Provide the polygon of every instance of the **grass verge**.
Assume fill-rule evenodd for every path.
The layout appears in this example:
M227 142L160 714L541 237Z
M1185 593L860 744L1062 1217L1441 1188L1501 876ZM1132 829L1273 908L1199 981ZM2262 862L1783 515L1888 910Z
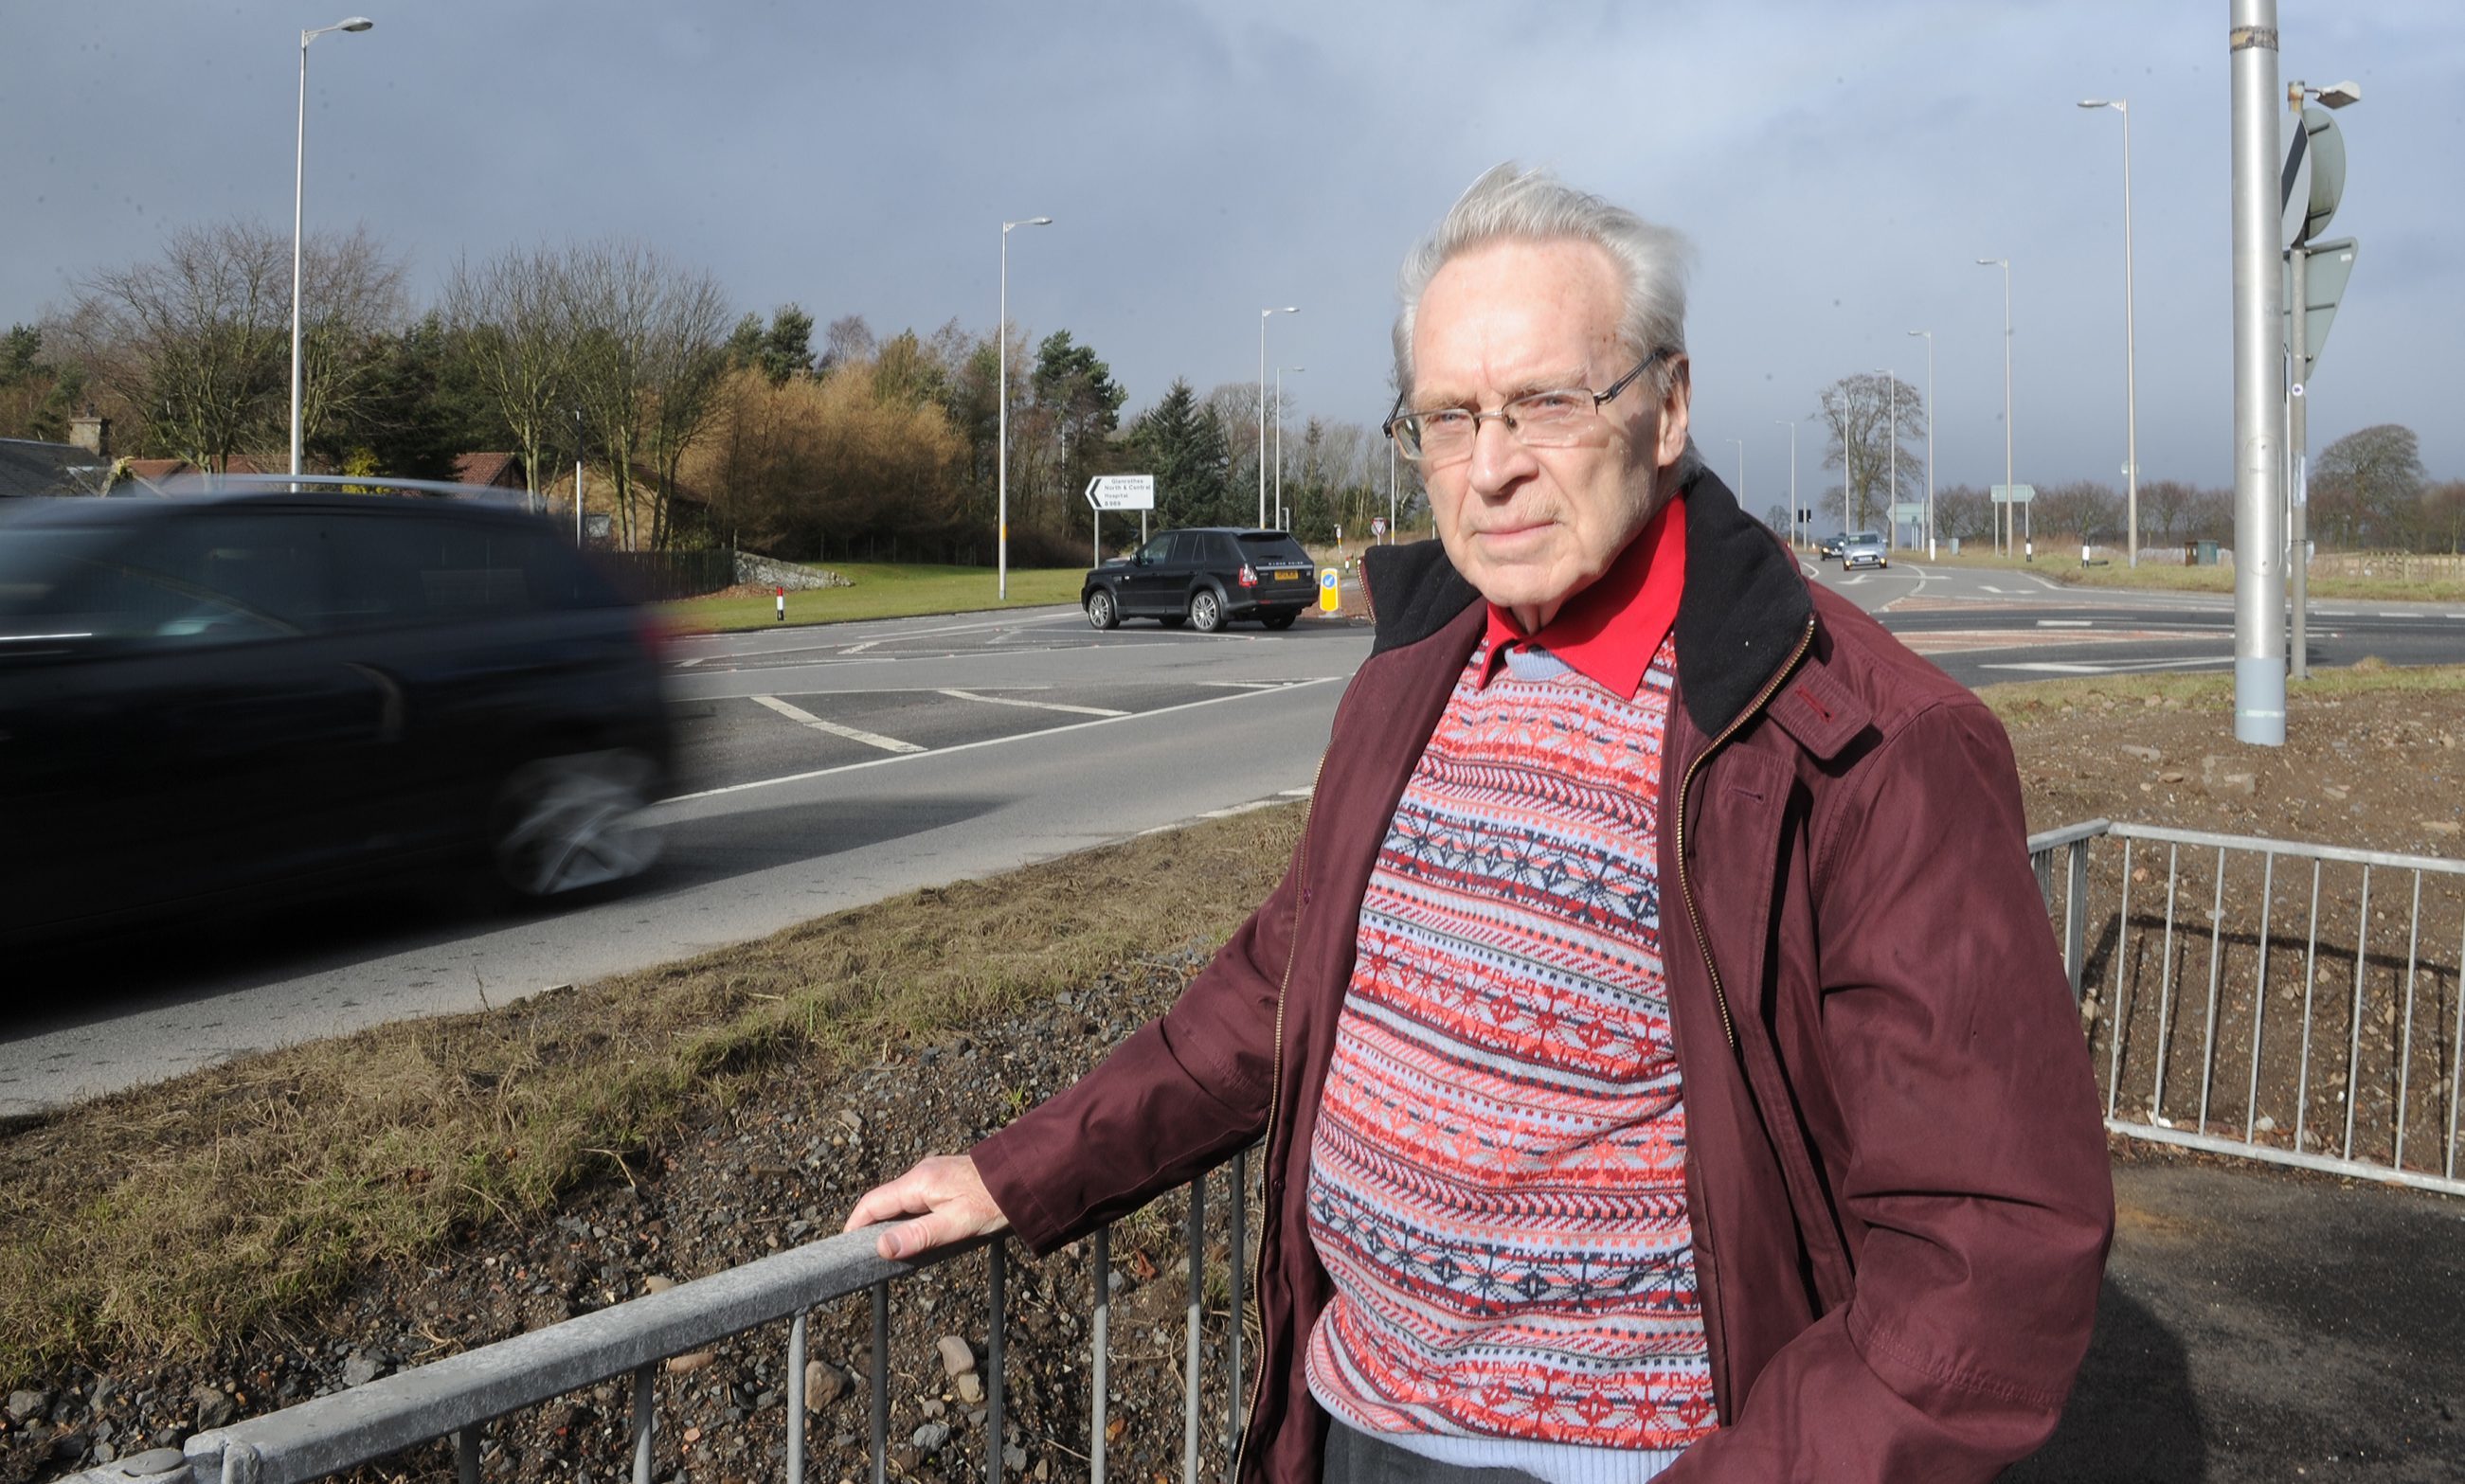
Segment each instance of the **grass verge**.
M2000 684L1979 688L1977 694L2010 726L2059 717L2065 710L2124 704L2161 704L2171 699L2187 708L2232 712L2235 680L2231 674L2108 676ZM2397 668L2368 657L2351 667L2315 670L2310 679L2287 681L2288 710L2298 709L2305 699L2388 693L2406 693L2453 698L2465 691L2465 665Z
M2189 566L2151 563L2133 569L2116 560L2086 568L2057 553L2041 553L2036 561L1965 553L1943 557L1928 565L2029 573L2064 586L2107 590L2148 590L2229 593L2234 591L2234 570L2228 565ZM2308 590L2312 600L2465 602L2465 585L2313 574Z
M815 565L850 578L852 587L788 592L786 596L787 623L807 624L949 613L1077 603L1084 575L1080 569L1012 569L1009 575L1009 600L997 598L998 578L993 568L887 563L828 563ZM727 631L765 628L779 623L774 596L766 594L688 599L662 605L671 624L687 631Z
M1302 818L1296 804L1209 822L974 882L912 894L674 964L533 998L494 1013L416 1021L254 1057L10 1126L0 1142L0 1391L77 1358L201 1351L319 1301L374 1264L418 1257L479 1223L533 1217L577 1183L636 1160L705 1099L725 1105L790 1055L804 1076L872 1059L885 1043L978 1021L1158 951L1222 941L1270 887Z

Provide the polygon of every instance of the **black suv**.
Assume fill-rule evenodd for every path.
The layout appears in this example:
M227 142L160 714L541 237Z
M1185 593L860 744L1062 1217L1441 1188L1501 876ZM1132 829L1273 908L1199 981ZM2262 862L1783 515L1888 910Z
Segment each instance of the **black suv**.
M336 881L425 860L483 866L513 895L535 898L629 876L649 865L656 843L634 815L664 787L674 754L653 625L547 520L456 499L263 492L177 498L15 501L0 520L0 940L52 934L170 908L223 902L284 905Z
M1170 629L1187 622L1203 632L1216 632L1232 620L1258 619L1268 630L1287 630L1316 597L1315 565L1300 544L1284 531L1220 527L1167 530L1147 542L1131 557L1108 562L1085 574L1080 602L1093 628L1114 630L1123 617L1154 617Z

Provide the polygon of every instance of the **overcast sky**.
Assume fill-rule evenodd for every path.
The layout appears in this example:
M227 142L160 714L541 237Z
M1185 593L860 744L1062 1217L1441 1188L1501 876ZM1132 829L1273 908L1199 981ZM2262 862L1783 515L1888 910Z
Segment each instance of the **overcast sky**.
M312 229L363 225L405 257L423 301L455 259L537 241L629 234L712 271L745 310L796 300L822 321L860 313L879 334L996 320L1001 221L1047 213L1056 225L1011 234L1010 311L1033 336L1066 327L1108 360L1137 411L1182 375L1199 388L1257 376L1261 306L1300 305L1270 324L1268 352L1303 412L1374 423L1387 410L1394 264L1477 173L1503 158L1539 166L1686 232L1698 248L1690 328L1699 445L1733 479L1743 443L1748 505L1759 512L1786 492L1794 417L1803 503L1823 484L1817 394L1838 376L1886 366L1922 391L1934 331L1940 481L1986 483L2002 477L2002 275L1976 257L2012 260L2016 471L2024 482L2120 476L2124 448L2122 118L2074 106L2091 96L2130 100L2142 477L2232 484L2227 0L1728 0L1724 3L1221 3L839 5L736 0L365 0L374 31L320 37L309 54L306 214ZM283 225L290 207L298 32L350 13L254 0L0 1L0 322L34 319L85 273L152 255L168 227L239 214ZM2362 253L2311 393L2312 448L2376 422L2413 427L2433 476L2465 476L2465 421L2454 366L2465 348L2465 7L2454 0L2280 0L2283 78L2360 81L2365 100L2341 113L2351 183L2330 234L2358 236Z

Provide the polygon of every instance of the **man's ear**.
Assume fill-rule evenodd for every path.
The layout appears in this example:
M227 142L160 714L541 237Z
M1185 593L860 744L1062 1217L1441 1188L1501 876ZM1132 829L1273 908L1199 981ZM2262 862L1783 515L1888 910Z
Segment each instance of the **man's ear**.
M1657 466L1664 469L1674 466L1682 454L1688 443L1691 401L1691 362L1681 354L1672 360L1669 388L1660 408L1660 430L1656 457Z

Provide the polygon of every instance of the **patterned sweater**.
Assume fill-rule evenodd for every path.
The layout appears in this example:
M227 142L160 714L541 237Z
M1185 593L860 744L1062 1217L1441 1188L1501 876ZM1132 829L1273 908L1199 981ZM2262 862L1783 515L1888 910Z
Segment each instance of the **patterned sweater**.
M1685 1117L1663 986L1656 848L1660 755L1674 672L1673 642L1663 638L1633 698L1620 698L1543 652L1516 648L1485 687L1489 645L1476 651L1398 805L1361 909L1357 966L1341 1019L1311 1158L1310 1232L1337 1294L1307 1342L1311 1391L1338 1421L1450 1463L1512 1466L1555 1480L1646 1479L1716 1425L1684 1188Z

